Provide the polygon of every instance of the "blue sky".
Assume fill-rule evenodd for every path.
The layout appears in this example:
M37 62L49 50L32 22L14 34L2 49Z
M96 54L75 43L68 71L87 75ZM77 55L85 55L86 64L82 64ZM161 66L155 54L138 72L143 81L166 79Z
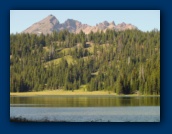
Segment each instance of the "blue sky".
M68 19L72 19L77 20L83 23L83 24L87 24L93 26L97 24L106 20L106 21L110 22L114 21L116 25L117 24L124 22L126 23L130 23L134 25L139 29L143 31L149 31L155 28L159 30L160 30L160 10L10 10L10 33L19 33L21 32L30 26L34 23L39 21L51 14L55 16L60 22L61 23Z

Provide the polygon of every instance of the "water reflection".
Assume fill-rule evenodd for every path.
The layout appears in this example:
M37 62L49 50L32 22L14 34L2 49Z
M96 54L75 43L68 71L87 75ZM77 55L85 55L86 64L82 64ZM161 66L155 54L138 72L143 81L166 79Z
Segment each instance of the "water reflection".
M21 106L28 107L26 106L39 107L105 107L124 106L160 106L160 97L123 97L105 96L42 96L38 97L10 97L10 102L11 106Z

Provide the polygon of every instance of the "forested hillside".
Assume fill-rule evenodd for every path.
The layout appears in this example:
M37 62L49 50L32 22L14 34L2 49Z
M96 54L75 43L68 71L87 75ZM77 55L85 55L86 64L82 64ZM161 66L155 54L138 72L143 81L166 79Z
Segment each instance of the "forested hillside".
M65 89L66 90L73 90L82 88L86 91L93 91L102 90L111 91L120 94L131 94L135 93L146 94L160 94L160 32L156 30L149 32L144 32L137 30L129 30L116 32L115 30L107 30L105 33L101 32L91 33L87 35L82 31L78 34L70 33L66 30L58 32L60 33L55 32L52 34L43 35L29 34L10 34L10 91L13 92L41 91L46 89L53 90Z

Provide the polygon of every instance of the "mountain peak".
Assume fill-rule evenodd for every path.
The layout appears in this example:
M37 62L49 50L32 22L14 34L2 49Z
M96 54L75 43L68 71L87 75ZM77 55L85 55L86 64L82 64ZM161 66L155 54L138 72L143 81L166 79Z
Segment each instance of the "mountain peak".
M119 25L124 26L127 24L124 22L123 22Z
M70 32L74 33L78 33L82 30L85 34L89 34L92 30L93 32L102 31L106 31L108 29L113 29L119 31L130 29L136 29L136 27L130 24L127 24L123 22L121 24L115 25L114 21L110 22L106 21L101 22L103 23L96 24L96 26L90 26L86 24L82 24L82 23L76 20L72 19L67 19L64 23L60 23L54 15L50 14L45 18L38 22L34 24L22 32L24 33L28 33L39 34L43 33L44 34L50 34L54 31L68 30Z
M47 18L55 18L53 17L57 18L53 15L51 14L46 17Z
M113 20L110 24L115 26L115 22Z
M107 25L108 27L109 23L108 21L104 21L103 23L106 27Z
M41 21L45 21L43 22L48 21L51 23L55 25L60 23L59 22L55 16L51 14L50 15L46 17L46 18Z
M43 33L44 34L49 34L51 33L58 27L59 23L59 22L56 17L51 14L52 15L49 15L45 18L40 21L35 23L31 26L22 32L24 33L28 33L39 34Z
M50 14L49 16L55 16L51 14Z

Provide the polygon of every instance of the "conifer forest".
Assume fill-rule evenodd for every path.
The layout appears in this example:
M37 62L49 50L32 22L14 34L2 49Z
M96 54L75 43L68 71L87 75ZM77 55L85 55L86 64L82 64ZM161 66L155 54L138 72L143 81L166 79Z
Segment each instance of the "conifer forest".
M54 32L51 34L40 34L38 35L34 34L18 33L10 35L10 92L24 92L48 90L76 90L82 88L86 91L101 91L99 90L114 92L118 94L133 94L137 93L145 95L160 95L160 31L156 30L153 30L149 32L143 32L139 30L129 30L121 31L109 30L86 34L82 31L77 34L71 33L66 30L58 32Z

